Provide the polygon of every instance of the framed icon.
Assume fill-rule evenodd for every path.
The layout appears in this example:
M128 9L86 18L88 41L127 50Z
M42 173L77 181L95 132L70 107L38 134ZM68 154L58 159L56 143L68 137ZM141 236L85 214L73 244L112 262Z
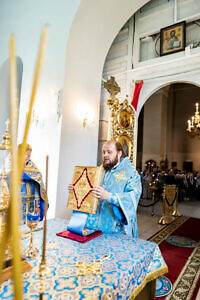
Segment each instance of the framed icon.
M125 157L126 156L130 158L131 153L131 149L132 145L131 141L128 136L124 135L120 135L122 136L119 136L118 140L121 144L123 147L125 153Z
M127 111L125 110L123 110L119 112L118 117L118 122L120 126L124 128L128 128L130 126L132 122L132 118L131 114Z
M186 37L186 29L185 21L160 29L160 54L161 56L165 55L170 54L181 51L185 49Z

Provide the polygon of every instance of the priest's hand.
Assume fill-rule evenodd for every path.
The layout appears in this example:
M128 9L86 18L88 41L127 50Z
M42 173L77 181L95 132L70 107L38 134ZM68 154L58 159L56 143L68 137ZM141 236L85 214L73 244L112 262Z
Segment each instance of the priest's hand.
M68 186L68 190L71 191L74 189L73 184L69 184Z
M94 197L104 200L108 200L110 198L111 194L102 187L100 186L95 186L94 185L93 190L92 192Z

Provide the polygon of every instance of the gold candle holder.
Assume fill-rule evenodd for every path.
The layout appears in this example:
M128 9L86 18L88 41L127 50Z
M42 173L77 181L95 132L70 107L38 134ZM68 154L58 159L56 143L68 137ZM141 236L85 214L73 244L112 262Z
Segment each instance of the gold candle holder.
M42 300L43 300L44 289L45 285L45 279L47 275L48 271L48 269L46 263L46 244L47 226L47 201L48 183L48 167L49 157L47 154L46 159L46 188L45 205L44 216L43 237L43 241L42 256L41 261L39 267L38 275L40 279L39 296L40 296L39 299Z
M30 237L29 248L24 252L24 256L27 257L31 258L35 257L39 250L38 249L33 247L33 232L37 226L38 225L39 217L39 213L28 213L27 216L27 225L30 229Z
M154 180L153 182L149 184L149 187L152 192L152 210L151 214L153 217L155 213L154 212L155 198L155 193L158 189L158 186L157 188L156 184Z
M165 196L166 198L165 188L163 191L163 209L162 216L159 220L158 223L162 225L167 225L171 223L171 221L167 215L166 217L166 209Z

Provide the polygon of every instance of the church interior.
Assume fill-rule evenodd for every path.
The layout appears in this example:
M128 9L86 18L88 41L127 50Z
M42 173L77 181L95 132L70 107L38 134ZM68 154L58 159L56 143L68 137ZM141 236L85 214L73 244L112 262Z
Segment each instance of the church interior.
M200 216L200 106L200 0L94 0L52 1L1 0L0 8L0 179L0 299L134 299L138 300L163 299L190 300L200 299L200 238L199 234ZM111 168L106 170L106 151L114 139L123 148L113 148L119 155ZM128 161L131 166L120 170L121 162ZM121 173L113 174L115 182L111 184L112 174L118 167ZM130 176L122 192L120 185ZM116 218L116 230L111 230ZM129 203L124 195L130 193ZM111 217L105 214L112 210ZM130 185L133 190L126 192ZM98 215L98 227L95 219ZM101 207L103 219L101 224Z

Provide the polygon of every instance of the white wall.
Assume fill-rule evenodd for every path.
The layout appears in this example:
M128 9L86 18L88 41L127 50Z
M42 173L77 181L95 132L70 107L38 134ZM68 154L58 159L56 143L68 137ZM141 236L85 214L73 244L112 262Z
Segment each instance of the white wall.
M9 116L9 83L10 85L9 78L9 59L6 59L0 66L0 145L3 141L2 137L5 133L6 127L6 121L8 120ZM18 56L17 59L17 65L18 87L18 93L20 99L21 89L21 84L23 69L23 65L21 60ZM0 171L1 169L5 163L5 153L4 151L0 151Z
M24 128L24 123L32 86L34 69L42 26L49 24L49 38L40 81L36 98L35 110L37 115L39 115L39 124L32 123L28 141L33 147L32 158L42 172L45 178L45 156L49 153L49 190L48 190L50 206L48 212L49 217L54 216L55 212L57 185L57 175L59 155L60 136L61 118L58 123L56 112L56 92L63 88L64 80L65 66L66 46L70 28L75 14L81 0L65 1L67 0L36 0L32 1L28 0L2 0L0 4L0 42L1 46L0 57L0 66L8 57L8 45L10 33L14 33L16 40L16 46L17 54L22 60L24 68L22 83L19 131L19 142L21 142Z
M64 210L67 200L67 185L71 182L72 178L73 167L78 164L91 165L96 165L97 157L98 134L99 116L99 109L102 71L106 56L112 42L122 26L123 26L133 13L148 1L134 0L128 0L124 1L118 0L89 0L82 1L73 23L68 42L67 53L67 63L63 104L63 118L61 138L60 156L57 199L56 216L64 217L68 215L66 210ZM96 108L96 111L94 123L90 127L83 129L81 122L76 113L76 106L86 102L94 112Z

